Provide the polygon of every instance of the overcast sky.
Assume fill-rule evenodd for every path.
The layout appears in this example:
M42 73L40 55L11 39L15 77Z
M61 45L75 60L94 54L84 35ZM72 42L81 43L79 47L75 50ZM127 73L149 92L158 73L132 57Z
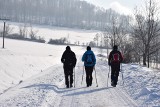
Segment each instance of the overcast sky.
M131 14L136 6L138 6L142 5L143 2L141 2L145 0L84 0L87 1L97 6L104 7L105 9L112 8L112 9L118 11L116 12L127 14Z

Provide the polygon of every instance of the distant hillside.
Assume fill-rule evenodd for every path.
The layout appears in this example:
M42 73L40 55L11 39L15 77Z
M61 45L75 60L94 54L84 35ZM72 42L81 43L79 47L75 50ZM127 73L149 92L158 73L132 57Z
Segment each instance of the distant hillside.
M112 16L113 14L117 16L118 17L126 17L128 16L121 15L110 9L108 10L103 9L105 8L96 7L96 6L85 1L75 0L0 0L0 18L2 18L6 17L15 22L24 22L38 24L50 25L55 26L75 28L88 29L104 30L108 24L109 25L112 21Z

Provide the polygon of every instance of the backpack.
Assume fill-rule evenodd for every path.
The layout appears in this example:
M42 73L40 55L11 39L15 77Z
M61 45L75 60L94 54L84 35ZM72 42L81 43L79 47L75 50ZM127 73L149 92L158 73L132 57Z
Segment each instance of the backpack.
M113 56L113 62L119 62L120 60L120 55L118 53L114 53Z
M94 63L93 54L86 54L85 63L88 64L93 64Z

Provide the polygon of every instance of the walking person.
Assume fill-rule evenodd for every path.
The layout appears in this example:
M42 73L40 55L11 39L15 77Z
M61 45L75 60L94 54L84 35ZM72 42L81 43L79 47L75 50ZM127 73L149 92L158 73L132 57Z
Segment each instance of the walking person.
M92 73L96 63L96 59L94 54L93 51L92 51L90 46L87 46L87 51L83 54L82 59L82 60L84 63L86 74L86 81L87 87L91 86L92 84L92 78L93 80Z
M77 61L75 53L73 52L69 46L67 46L66 49L63 54L61 58L61 61L63 64L64 71L65 79L66 88L70 88L74 86L72 85L73 83L73 69L75 66Z
M118 47L119 46L115 45L113 46L113 50L110 52L108 61L108 65L111 66L111 86L116 87L118 80L119 73L120 69L120 64L123 60L123 59L122 55L120 51L118 51Z

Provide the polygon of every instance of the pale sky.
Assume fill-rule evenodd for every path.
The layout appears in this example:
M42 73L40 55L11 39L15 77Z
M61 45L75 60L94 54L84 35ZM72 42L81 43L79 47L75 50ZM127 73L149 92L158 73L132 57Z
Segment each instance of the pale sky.
M145 0L84 0L87 1L97 6L104 7L106 9L111 8L116 11L123 14L131 14L136 6L140 6L145 2L141 2Z

